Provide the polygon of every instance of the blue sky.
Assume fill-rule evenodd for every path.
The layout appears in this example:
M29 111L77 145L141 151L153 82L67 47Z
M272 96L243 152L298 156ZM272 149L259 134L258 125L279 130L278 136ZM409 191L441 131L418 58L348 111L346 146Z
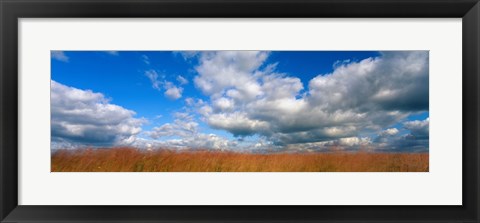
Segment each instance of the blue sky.
M275 51L271 52L249 51L211 51L189 52L153 51L52 51L51 69L52 91L52 148L103 147L125 145L149 148L164 147L179 149L205 148L210 149L231 149L241 151L328 151L331 147L353 150L361 148L382 151L428 151L428 51Z

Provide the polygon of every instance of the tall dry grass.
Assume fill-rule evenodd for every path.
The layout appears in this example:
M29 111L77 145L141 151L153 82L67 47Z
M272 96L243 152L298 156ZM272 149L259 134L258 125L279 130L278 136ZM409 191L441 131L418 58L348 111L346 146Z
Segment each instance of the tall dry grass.
M259 154L224 152L199 151L179 152L164 150L144 151L133 148L112 148L108 149L93 149L61 150L52 153L51 172L58 172L429 172L429 153L369 153L365 152L349 153L295 153Z

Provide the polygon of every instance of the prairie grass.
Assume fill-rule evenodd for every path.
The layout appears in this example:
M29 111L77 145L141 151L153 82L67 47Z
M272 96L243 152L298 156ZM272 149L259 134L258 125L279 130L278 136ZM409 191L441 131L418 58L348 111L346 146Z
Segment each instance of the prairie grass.
M182 152L167 150L157 150L149 151L132 148L111 148L107 149L93 149L59 150L52 153L51 172L58 172L429 172L429 153L371 153L367 152L345 153L340 152L326 153L277 153L261 154L228 152L194 151Z

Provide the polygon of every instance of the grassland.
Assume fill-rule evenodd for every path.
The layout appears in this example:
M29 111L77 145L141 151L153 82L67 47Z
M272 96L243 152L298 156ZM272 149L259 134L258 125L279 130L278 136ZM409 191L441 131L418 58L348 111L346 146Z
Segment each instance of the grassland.
M349 153L289 153L259 154L224 152L198 151L180 152L165 150L146 151L133 148L112 148L108 149L94 149L60 150L52 153L51 172L58 172L429 172L429 153L369 153L365 152Z

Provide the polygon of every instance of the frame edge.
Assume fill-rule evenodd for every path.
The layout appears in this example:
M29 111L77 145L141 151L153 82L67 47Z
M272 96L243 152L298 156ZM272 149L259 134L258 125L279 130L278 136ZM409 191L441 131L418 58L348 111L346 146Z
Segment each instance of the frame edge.
M480 155L479 151L480 123L480 50L480 3L476 3L465 15L462 20L462 60L463 78L462 82L463 88L463 131L462 135L463 141L463 164L464 166L462 176L464 180L463 187L463 194L462 198L464 207L471 218L478 222L479 218L480 187L479 183L480 173ZM465 191L476 193L467 197ZM469 150L469 156L467 156L466 150ZM467 108L468 104L472 105Z
M18 69L16 64L18 56L18 28L16 20L20 17L17 10L8 11L11 1L0 0L0 45L2 49L0 53L0 122L0 179L1 183L0 188L0 222L6 221L10 222L23 220L8 214L19 211L18 200L18 168L17 164L18 156L17 151L12 151L18 148L17 136L18 128L17 124L18 116L18 94L17 90L18 76ZM464 207L467 214L463 220L452 221L448 222L479 222L478 208L480 199L479 172L480 153L478 153L480 117L479 92L480 80L479 76L480 67L479 63L480 59L480 21L480 6L478 2L465 14L462 26L463 30L463 72L473 74L468 78L464 78L463 83L465 87L462 92L464 96L469 95L469 99L463 98L464 103L474 103L475 108L463 112L463 123L473 122L467 126L474 125L475 131L469 133L470 140L464 135L464 150L470 148L473 154L466 156L464 151L463 158L471 172L463 171L464 183L463 188L464 192L469 190L477 192L475 196L468 197L463 194ZM40 17L45 17L45 13L40 13ZM469 30L470 39L465 30ZM15 55L9 59L5 57ZM465 124L463 129L468 129ZM18 3L14 8L18 9ZM49 220L41 219L48 222Z
M0 220L5 219L14 209L18 207L18 150L17 136L18 126L17 122L18 118L18 101L17 82L18 78L17 71L17 38L18 32L17 19L14 11L8 11L9 3L2 0L0 2L0 45L2 49L0 53L0 88L0 144L1 148L0 155L0 179L2 183L0 186ZM7 32L10 30L14 30L14 32Z

